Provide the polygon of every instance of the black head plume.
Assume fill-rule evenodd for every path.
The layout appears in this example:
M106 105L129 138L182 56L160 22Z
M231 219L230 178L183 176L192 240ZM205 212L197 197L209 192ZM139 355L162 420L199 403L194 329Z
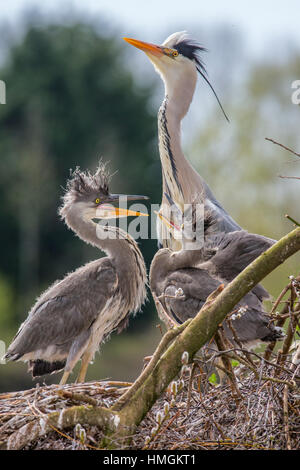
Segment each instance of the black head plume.
M207 49L188 37L185 33L175 33L174 38L174 44L168 47L172 47L178 51L178 53L186 57L195 62L196 67L199 73L209 86L211 89L225 117L229 123L229 119L225 112L223 107L213 87L208 78L206 69L200 53L207 52Z

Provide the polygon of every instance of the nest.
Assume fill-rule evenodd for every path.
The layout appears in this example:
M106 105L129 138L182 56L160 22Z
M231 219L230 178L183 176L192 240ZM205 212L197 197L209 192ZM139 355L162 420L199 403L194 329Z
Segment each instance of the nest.
M207 449L250 449L261 450L298 449L300 441L300 412L299 391L297 384L299 369L286 361L283 366L276 365L253 353L255 369L254 373L245 365L234 366L234 379L227 376L224 384L213 383L215 373L205 372L203 360L196 360L192 365L184 366L182 374L177 381L171 383L164 395L158 400L139 427L133 437L128 449L159 450L192 449L196 450ZM0 447L5 448L10 436L29 422L33 422L54 411L59 411L75 405L111 407L130 384L122 382L101 381L82 384L41 386L25 391L0 395ZM39 450L44 449L69 450L97 449L104 433L97 427L77 425L71 429L61 431L58 427L23 448Z
M200 351L202 355L189 364L187 351L182 356L182 368L180 373L150 410L125 445L124 449L162 450L233 450L268 450L299 449L300 445L300 352L299 329L300 304L299 298L299 277L292 280L281 293L273 306L270 319L281 327L288 318L285 337L280 350L274 351L275 344L270 344L262 354L244 349L242 344L231 344L225 336L224 329L220 326L214 337L216 348L208 345ZM0 449L14 448L14 439L18 434L19 448L39 450L43 449L68 450L99 450L105 436L99 425L79 424L75 418L71 426L61 425L60 417L73 406L111 408L132 383L106 381L79 384L41 386L28 390L0 395ZM50 425L46 418L54 412L58 413L57 426ZM285 305L280 313L275 311L281 302ZM289 291L291 295L287 301L282 299ZM27 433L31 429L37 429L36 434Z

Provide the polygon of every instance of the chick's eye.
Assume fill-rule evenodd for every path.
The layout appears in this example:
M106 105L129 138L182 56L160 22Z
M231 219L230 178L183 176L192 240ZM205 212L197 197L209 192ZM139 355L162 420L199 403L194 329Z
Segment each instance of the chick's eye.
M178 52L177 50L173 50L172 53L173 57L177 57L179 53Z
M99 204L100 202L100 198L96 198L94 202L96 203L94 204Z

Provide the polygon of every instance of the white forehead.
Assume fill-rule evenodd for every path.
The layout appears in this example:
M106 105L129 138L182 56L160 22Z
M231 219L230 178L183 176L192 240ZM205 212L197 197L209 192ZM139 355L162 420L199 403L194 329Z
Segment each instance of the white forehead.
M171 48L179 42L187 38L187 36L188 36L186 31L182 31L180 32L176 32L172 34L164 41L162 45L166 47Z

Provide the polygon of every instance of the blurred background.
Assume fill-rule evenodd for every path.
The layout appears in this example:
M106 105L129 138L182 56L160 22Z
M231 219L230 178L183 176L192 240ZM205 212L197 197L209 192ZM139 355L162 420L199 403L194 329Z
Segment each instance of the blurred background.
M99 253L74 236L59 219L57 212L70 167L95 169L100 156L109 161L111 172L117 171L110 186L113 192L146 194L154 204L161 201L161 170L157 145L156 113L163 97L163 84L145 55L122 41L123 35L159 44L172 32L184 30L210 50L204 57L210 79L230 119L230 125L226 122L209 88L199 79L191 109L183 124L183 143L185 154L209 184L218 199L239 224L249 231L279 239L294 227L284 216L288 214L300 221L300 180L283 179L278 176L300 176L300 159L265 139L271 138L300 152L300 107L291 101L293 81L300 80L300 62L299 1L272 2L268 0L240 2L234 1L152 1L150 5L135 1L100 1L12 0L1 4L0 35L0 79L6 83L6 104L0 104L0 339L8 345L39 294L57 279L88 261L99 257ZM113 334L89 368L87 379L133 380L141 370L144 356L152 354L161 336L158 318L149 292L149 300L141 312L131 319L128 329L120 335ZM33 382L23 363L0 364L0 392L33 387L35 382L43 383L43 378ZM276 297L288 281L288 276L299 274L300 256L296 255L264 280L264 286ZM148 267L156 250L156 240L141 240L140 245ZM47 384L59 382L60 374L45 378Z

